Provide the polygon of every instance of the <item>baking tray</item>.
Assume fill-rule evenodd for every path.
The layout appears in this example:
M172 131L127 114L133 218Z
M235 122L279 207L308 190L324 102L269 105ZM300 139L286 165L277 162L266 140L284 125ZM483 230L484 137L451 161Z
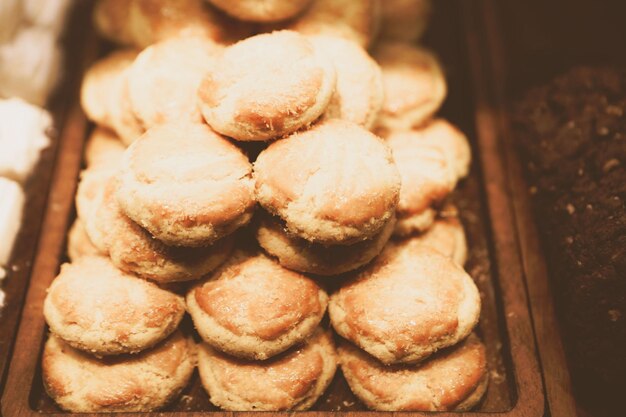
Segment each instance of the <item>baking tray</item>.
M45 106L52 116L54 128L48 132L51 140L50 146L43 150L40 158L31 175L24 184L25 200L22 226L17 236L6 271L7 275L2 284L2 288L5 293L5 306L0 309L0 392L2 388L25 297L37 248L39 237L48 200L52 174L54 169L60 141L72 101L65 91L74 91L80 75L76 54L66 53L63 57L61 80ZM81 38L78 34L84 31L87 23L76 19L76 14L71 13L68 21L70 30L65 30L60 40L63 49L67 50Z
M484 107L475 107L469 63L482 61L471 56L478 53L471 40L471 33L483 25L472 18L481 5L468 6L461 0L439 0L426 42L441 56L448 77L450 94L441 113L468 134L473 147L474 161L470 175L454 194L453 199L461 209L461 216L467 232L470 251L466 269L474 278L480 290L483 305L478 332L487 346L491 379L485 399L475 411L463 413L450 412L438 414L444 416L544 416L546 411L544 390L533 331L510 197L505 179L503 154L494 145L494 131L485 128ZM90 127L79 107L77 89L67 91L72 97L73 105L60 138L58 155L52 183L51 200L45 216L40 242L2 401L2 413L6 416L64 415L43 391L40 366L41 351L47 330L41 311L46 290L65 258L65 234L75 215L73 198L81 165L82 148ZM131 416L200 416L210 412L214 417L247 416L252 413L220 411L210 404L196 374L181 398L162 412L125 414ZM372 416L391 413L362 412L366 409L351 393L339 371L329 389L310 411L297 413L312 416L321 416L341 414ZM107 50L90 28L83 33L81 50L72 51L80 55L83 68L96 57L95 50ZM82 5L83 20L88 21L88 7ZM392 413L396 416L416 416L424 413ZM292 412L272 413L272 415L289 416Z

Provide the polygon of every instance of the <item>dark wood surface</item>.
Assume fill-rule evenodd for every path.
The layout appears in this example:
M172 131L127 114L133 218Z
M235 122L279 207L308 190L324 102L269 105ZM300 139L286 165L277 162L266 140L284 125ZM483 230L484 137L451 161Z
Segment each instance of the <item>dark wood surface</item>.
M510 187L522 253L537 341L550 408L554 416L624 416L620 398L609 399L593 394L584 376L569 372L576 368L567 362L568 339L563 339L558 309L551 286L550 271L545 259L541 241L532 212L528 186L522 175L522 169L511 132L510 116L513 104L523 96L530 88L544 84L575 66L588 65L625 66L626 62L624 43L626 39L626 2L615 0L556 0L548 2L537 0L520 1L511 0L489 1L484 9L486 26L484 43L490 52L485 58L486 65L490 68L493 108L497 110L496 121L508 166Z
M479 286L483 303L479 333L487 345L491 380L486 398L477 410L463 415L478 416L487 412L492 415L529 417L546 415L545 395L531 320L510 190L507 181L505 155L497 144L498 136L491 102L479 94L473 95L471 72L480 73L483 60L478 54L483 41L477 35L484 23L477 17L478 6L460 7L461 1L439 0L434 21L426 40L442 57L450 84L450 94L441 114L460 126L472 140L474 161L470 177L463 182L453 198L460 207L470 246L470 258L466 267ZM73 105L60 136L58 158L40 242L5 390L2 399L2 411L4 416L33 416L41 412L56 415L59 411L43 391L39 366L41 349L47 330L41 313L47 287L56 274L64 256L65 234L74 215L73 200L78 173L81 166L81 153L88 126L78 106L77 90L68 90ZM311 412L302 413L310 416L327 415L327 410L355 415L365 409L353 396L339 373L326 393ZM204 411L214 411L196 376L181 399L159 415L199 416ZM98 43L92 32L86 30L81 37L83 64L93 60ZM213 416L242 416L251 414L215 412ZM475 79L477 92L486 91L481 79ZM393 413L398 416L415 416L423 413ZM390 413L367 413L369 417ZM459 413L441 413L450 417Z

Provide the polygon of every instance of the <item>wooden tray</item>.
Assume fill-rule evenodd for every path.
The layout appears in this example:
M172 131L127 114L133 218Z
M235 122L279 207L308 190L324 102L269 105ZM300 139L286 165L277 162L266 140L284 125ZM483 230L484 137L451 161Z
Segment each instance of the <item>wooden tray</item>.
M479 93L474 107L470 76L471 61L475 74L480 73L480 42L473 34L484 25L475 17L480 6L468 6L461 0L439 0L437 4L433 23L426 42L440 54L448 75L450 94L441 114L462 128L469 136L473 147L474 161L469 178L463 182L453 198L459 207L468 237L470 252L466 268L478 285L484 303L478 332L487 345L491 380L485 399L475 412L462 413L470 417L483 415L531 417L546 415L544 390L531 318L506 174L504 154L496 145L496 132L487 115L491 110ZM74 217L73 198L81 162L82 147L89 127L79 107L77 89L70 92L74 103L60 139L58 157L52 183L51 200L45 217L37 256L2 401L2 412L5 417L14 416L61 415L60 411L46 395L42 385L40 366L41 351L47 330L42 313L42 306L46 290L65 258L64 251L66 232ZM331 386L310 412L301 412L312 417L340 413L368 416L391 413L360 413L366 409L351 393L339 371ZM209 403L196 374L180 399L161 413L133 413L129 416L201 416L210 410L215 417L250 415L246 413L220 412ZM81 52L83 67L94 59L95 51L100 45L93 32L88 30L82 38L84 44ZM393 413L398 416L416 416L424 413ZM452 412L439 414L443 416L456 416L462 414ZM271 413L275 415L287 416L293 413Z

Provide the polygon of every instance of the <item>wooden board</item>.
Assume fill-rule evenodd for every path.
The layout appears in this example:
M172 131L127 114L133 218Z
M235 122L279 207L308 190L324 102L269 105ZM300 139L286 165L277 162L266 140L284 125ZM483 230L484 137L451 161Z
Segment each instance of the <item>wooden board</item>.
M478 102L478 107L474 106L470 75L470 58L465 40L471 41L471 32L481 25L475 21L465 30L462 0L439 0L434 19L426 43L440 54L448 76L450 94L441 114L459 126L471 138L474 160L470 177L462 183L453 198L460 208L470 247L469 260L466 267L478 285L483 303L479 332L487 347L491 380L486 397L477 410L462 414L469 416L491 415L498 416L544 416L546 411L544 391L531 320L509 190L506 183L504 155L495 144L497 137L493 126L484 115L488 112L486 103ZM50 203L47 210L36 260L2 402L2 414L8 416L35 416L42 412L57 415L60 411L43 391L39 364L42 346L47 330L42 313L42 306L47 287L55 276L64 257L65 234L74 217L73 196L81 163L81 154L88 126L78 106L77 89L67 93L72 94L74 105L60 138L59 155L54 174ZM200 416L211 410L213 416L248 416L252 413L227 413L218 411L209 403L196 374L181 399L161 413L140 413L126 414L133 416ZM360 415L366 409L351 393L339 371L331 386L312 410L301 414L313 416L341 413L352 416ZM88 30L82 38L85 44L81 53L86 64L92 59L97 42L93 33ZM424 413L393 413L398 416L416 416ZM388 414L367 412L364 416ZM439 415L454 416L461 414L452 412ZM271 413L286 416L292 413Z

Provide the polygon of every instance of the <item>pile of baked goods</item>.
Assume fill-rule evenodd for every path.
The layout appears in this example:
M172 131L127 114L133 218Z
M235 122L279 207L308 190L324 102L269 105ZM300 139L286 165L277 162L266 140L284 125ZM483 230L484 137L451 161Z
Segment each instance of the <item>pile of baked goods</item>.
M147 411L165 407L188 384L196 365L211 402L224 410L304 410L312 407L333 380L338 365L355 395L373 410L465 410L477 405L487 388L485 347L473 331L479 319L481 302L476 285L462 267L467 252L462 225L446 198L468 171L471 155L465 136L444 119L432 119L446 96L446 83L439 62L429 50L413 45L425 26L430 4L426 1L324 0L221 1L101 0L95 6L95 24L103 36L123 46L91 66L82 82L81 101L86 114L97 125L86 146L86 165L76 194L77 219L67 238L70 263L64 265L48 291L44 312L51 334L44 348L42 370L47 393L68 411ZM178 327L185 312L190 315L199 339ZM332 330L323 321L327 309Z

